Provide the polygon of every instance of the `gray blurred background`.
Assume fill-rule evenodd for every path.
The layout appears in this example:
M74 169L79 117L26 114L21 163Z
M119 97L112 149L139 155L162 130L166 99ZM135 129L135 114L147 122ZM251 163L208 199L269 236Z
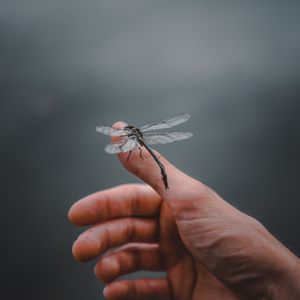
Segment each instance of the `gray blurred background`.
M184 171L211 186L233 205L259 219L275 236L296 253L300 253L299 227L300 223L299 174L300 52L300 1L207 1L75 0L71 1L63 0L0 0L0 150L1 208L0 213L1 231L1 299L100 299L103 286L93 275L94 262L84 265L77 263L71 256L72 242L81 231L68 223L67 212L72 203L89 193L122 183L138 181L123 169L114 156L107 155L103 149L110 139L95 132L95 125L109 125L118 120L123 120L138 126L182 113L191 113L191 120L178 129L193 131L195 135L191 140L157 147L166 157Z

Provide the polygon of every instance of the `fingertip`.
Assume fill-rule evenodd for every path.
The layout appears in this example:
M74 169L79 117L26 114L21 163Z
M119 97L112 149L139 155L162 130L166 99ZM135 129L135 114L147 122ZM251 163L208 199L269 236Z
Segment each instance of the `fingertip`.
M116 277L115 275L119 273L120 269L118 262L115 259L107 257L104 257L96 264L94 268L94 272L97 278L105 283L109 283L110 282Z
M118 130L122 129L126 126L128 125L124 122L122 121L118 121L114 123L112 127L114 129ZM116 142L122 139L121 138L120 136L112 136L111 138L112 142Z
M76 219L77 221L77 216L76 203L74 203L69 209L68 214L67 214L69 222L74 225L77 225Z
M69 222L73 224L73 215L71 214L73 214L72 210L73 204L69 209L67 215Z
M112 128L117 129L123 129L126 125L127 127L127 123L126 123L122 121L118 121L114 123L112 127Z
M72 250L72 254L75 259L79 262L83 262L85 261L83 257L82 256L81 252L82 252L81 248L82 248L80 244L79 245L78 240L77 240L73 243Z
M106 287L104 287L103 292L103 296L106 298L108 298L109 294L108 288Z
M68 212L68 218L71 224L78 226L83 226L89 224L92 218L91 214L87 206L88 205L82 205L82 201L78 201L71 206ZM86 217L89 216L89 219Z
M78 252L78 248L76 242L77 241L75 241L72 246L72 254L74 258L78 261L80 261L79 258Z
M99 252L100 247L99 242L95 239L85 234L82 234L74 243L72 247L72 253L75 259L80 262L86 262L97 256Z
M109 300L114 299L118 299L121 297L123 297L129 294L130 289L127 283L127 282L120 281L116 281L106 286L103 290L103 294L105 298Z

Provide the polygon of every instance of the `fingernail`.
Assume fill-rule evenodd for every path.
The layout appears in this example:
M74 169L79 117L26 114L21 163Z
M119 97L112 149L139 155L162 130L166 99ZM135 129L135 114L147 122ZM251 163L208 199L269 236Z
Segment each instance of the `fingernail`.
M103 290L103 296L106 298L108 296L108 292L109 288L106 286Z

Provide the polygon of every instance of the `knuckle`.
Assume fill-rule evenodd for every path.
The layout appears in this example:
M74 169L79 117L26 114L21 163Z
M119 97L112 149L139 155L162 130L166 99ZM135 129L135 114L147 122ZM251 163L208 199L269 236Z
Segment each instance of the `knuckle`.
M126 223L127 223L125 229L125 235L127 238L127 239L129 242L134 240L135 234L135 220L132 218L127 218Z

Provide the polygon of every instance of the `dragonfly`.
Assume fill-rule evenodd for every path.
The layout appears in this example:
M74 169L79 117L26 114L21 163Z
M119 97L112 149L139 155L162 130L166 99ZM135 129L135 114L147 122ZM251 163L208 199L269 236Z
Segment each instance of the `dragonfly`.
M164 144L187 139L194 135L190 132L152 132L158 130L167 129L185 122L190 118L190 114L183 114L175 117L166 119L162 121L149 124L138 128L132 125L128 125L121 129L115 129L111 127L103 126L97 126L96 131L100 133L114 137L116 136L121 138L117 142L113 142L105 146L105 151L110 154L115 154L123 152L129 152L127 158L127 162L133 150L139 148L141 158L143 159L142 154L142 147L144 147L150 154L160 169L161 174L165 189L169 189L167 173L163 164L156 155L149 145L160 144Z

